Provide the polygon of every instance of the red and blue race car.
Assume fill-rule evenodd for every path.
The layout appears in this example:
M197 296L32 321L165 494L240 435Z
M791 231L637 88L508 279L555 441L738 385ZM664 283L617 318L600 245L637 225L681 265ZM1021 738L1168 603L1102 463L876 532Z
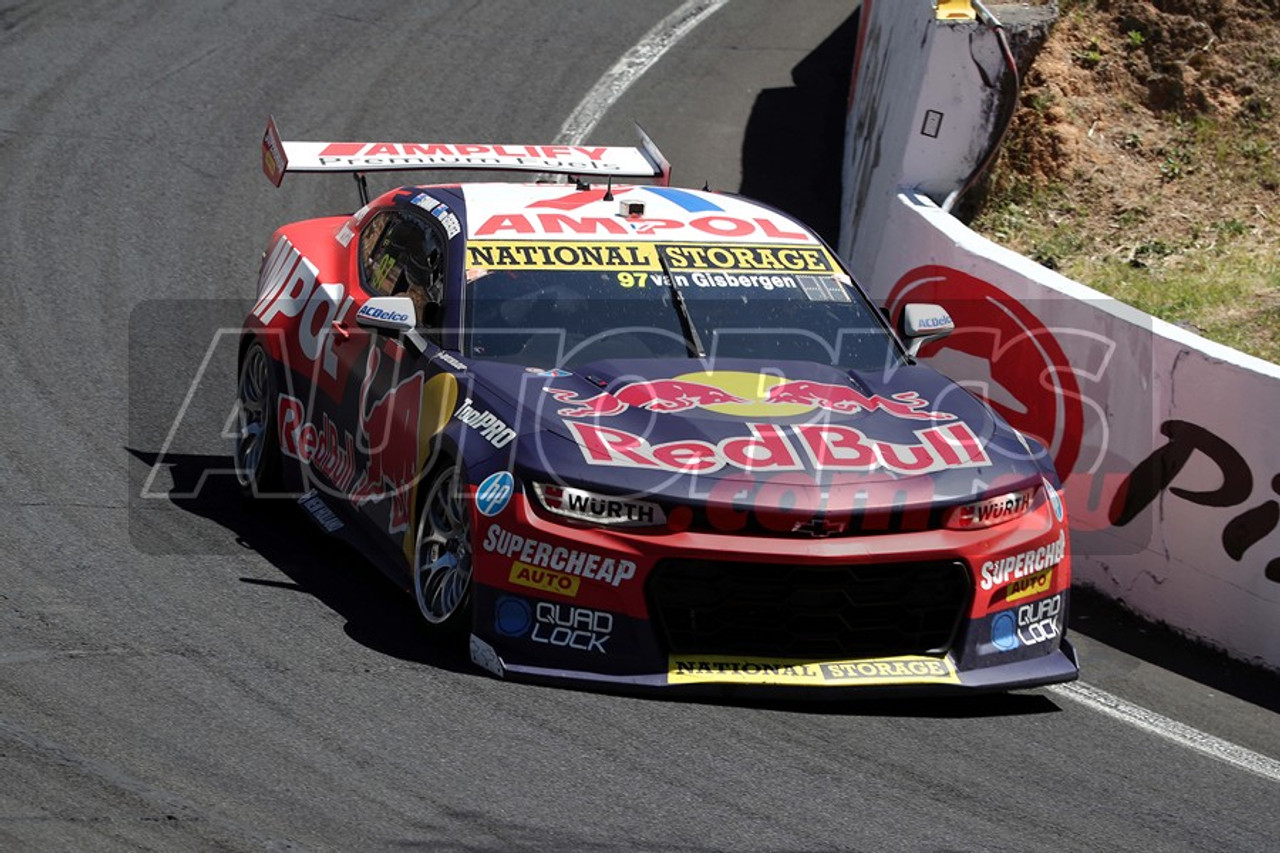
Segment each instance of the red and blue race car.
M951 331L951 318L937 305L906 305L896 332L814 232L776 210L736 196L669 187L669 166L646 136L639 148L538 145L284 142L271 122L263 141L264 170L277 185L288 171L354 173L364 204L355 214L300 221L278 229L264 254L255 303L245 320L239 359L237 473L247 492L291 494L325 531L348 541L415 597L429 635L469 640L472 661L500 676L616 687L849 693L1002 690L1073 680L1079 671L1065 629L1070 578L1069 538L1059 481L1045 450L959 386L915 360L920 346ZM571 182L413 184L367 199L366 171L468 169L572 175Z

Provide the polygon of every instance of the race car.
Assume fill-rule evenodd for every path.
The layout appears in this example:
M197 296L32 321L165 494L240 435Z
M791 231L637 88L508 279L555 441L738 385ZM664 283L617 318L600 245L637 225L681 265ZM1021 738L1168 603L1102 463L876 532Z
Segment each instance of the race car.
M255 303L245 319L239 355L236 472L247 493L292 495L324 532L346 540L416 599L427 642L467 642L473 663L501 677L621 689L838 696L1009 690L1075 679L1079 668L1065 632L1070 582L1069 534L1059 479L1041 442L1012 428L981 400L917 360L921 346L952 331L952 320L938 305L908 304L891 324L816 233L775 209L734 195L670 187L670 166L642 131L640 147L283 141L272 120L263 138L263 169L277 187L289 172L353 173L363 204L352 214L299 221L276 230L263 256ZM532 180L401 186L369 200L365 172L432 169L535 173Z

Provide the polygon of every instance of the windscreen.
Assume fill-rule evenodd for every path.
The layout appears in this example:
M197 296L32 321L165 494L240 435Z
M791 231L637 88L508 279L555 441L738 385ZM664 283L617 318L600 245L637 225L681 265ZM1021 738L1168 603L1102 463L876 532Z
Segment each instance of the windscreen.
M602 359L690 357L699 345L710 358L746 358L765 362L801 360L863 370L894 364L901 356L869 303L822 246L788 250L774 246L736 247L641 244L557 244L473 244L469 249L468 281L465 292L469 355L530 365L571 367Z

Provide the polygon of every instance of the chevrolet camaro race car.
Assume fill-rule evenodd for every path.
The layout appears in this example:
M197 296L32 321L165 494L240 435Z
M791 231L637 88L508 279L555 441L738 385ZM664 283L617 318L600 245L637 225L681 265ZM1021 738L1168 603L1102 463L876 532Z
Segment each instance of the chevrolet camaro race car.
M291 495L324 531L347 541L415 597L428 635L469 644L472 661L499 676L620 688L787 691L814 695L999 690L1068 681L1079 672L1064 631L1070 578L1068 532L1059 482L1046 451L956 384L915 360L920 346L951 331L951 318L938 305L906 305L895 330L813 231L775 210L733 195L671 188L667 163L643 133L641 147L283 142L272 121L263 140L264 171L278 186L286 172L353 172L364 204L355 214L311 219L279 228L264 254L255 303L245 320L239 356L236 472L246 492ZM575 176L570 182L404 185L369 201L364 172L418 169L489 169Z

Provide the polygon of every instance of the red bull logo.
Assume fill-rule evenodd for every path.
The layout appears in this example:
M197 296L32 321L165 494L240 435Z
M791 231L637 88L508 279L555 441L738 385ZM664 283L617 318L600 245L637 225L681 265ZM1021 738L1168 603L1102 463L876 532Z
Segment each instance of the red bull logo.
M570 404L556 411L563 418L609 417L619 415L633 407L664 414L685 412L698 409L742 417L785 417L808 413L816 409L847 415L882 412L901 419L927 421L955 420L954 414L928 410L929 403L913 390L886 396L864 394L849 385L831 384L810 380L787 380L781 377L730 371L687 374L669 379L644 380L625 385L616 391L581 398L572 389L550 388L544 389L559 403Z
M702 382L677 379L660 379L630 383L615 393L606 392L581 400L573 390L550 388L546 389L558 402L575 404L557 411L563 417L611 416L620 414L632 406L655 412L674 413L732 403L745 404L750 400L728 393L721 388Z
M920 398L918 392L910 391L894 394L887 398L877 395L868 396L847 385L836 385L807 380L783 381L767 390L767 401L775 403L788 403L813 406L824 410L846 414L882 411L899 418L917 420L950 420L955 418L951 413L927 411L928 401Z
M686 474L709 474L727 467L755 473L798 471L805 469L867 473L881 471L903 476L930 474L947 469L988 466L992 463L980 439L962 422L914 431L914 442L900 443L873 439L854 427L830 424L795 424L785 427L773 424L747 423L748 436L734 436L715 443L698 439L683 439L656 444L625 430L573 421L568 425L587 464L623 467Z
M419 434L424 383L422 372L417 372L389 389L385 394L370 404L368 400L371 385L380 365L381 355L376 347L371 350L367 360L365 378L361 386L358 441L368 456L368 467L350 495L352 502L358 506L391 497L391 512L388 532L394 533L407 529L411 519L411 491L420 470Z

